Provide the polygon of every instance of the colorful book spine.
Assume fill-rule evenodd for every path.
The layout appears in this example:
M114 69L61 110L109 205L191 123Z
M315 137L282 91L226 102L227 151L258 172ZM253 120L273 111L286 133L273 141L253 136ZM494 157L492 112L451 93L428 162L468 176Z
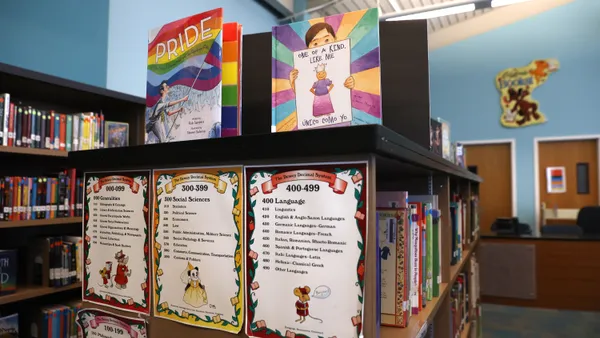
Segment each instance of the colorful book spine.
M411 239L410 243L411 247L411 281L410 285L411 289L411 300L412 314L416 315L420 312L421 306L421 294L420 290L421 286L419 277L420 273L420 252L419 250L421 245L420 240L420 235L421 227L420 229L417 210L417 206L413 204L410 207L410 221Z
M223 137L240 135L241 93L241 40L242 26L237 23L227 23L223 25L223 31L222 80L222 127L221 134Z
M0 145L8 146L9 132L9 126L10 104L10 94L4 93L6 94L0 94Z

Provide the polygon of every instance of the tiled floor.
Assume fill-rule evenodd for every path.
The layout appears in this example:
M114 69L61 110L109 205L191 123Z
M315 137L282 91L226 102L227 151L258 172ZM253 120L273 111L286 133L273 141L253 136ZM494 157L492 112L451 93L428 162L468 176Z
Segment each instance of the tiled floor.
M600 312L587 312L529 308L494 305L490 304L484 304L482 309L483 337L486 338L600 338Z

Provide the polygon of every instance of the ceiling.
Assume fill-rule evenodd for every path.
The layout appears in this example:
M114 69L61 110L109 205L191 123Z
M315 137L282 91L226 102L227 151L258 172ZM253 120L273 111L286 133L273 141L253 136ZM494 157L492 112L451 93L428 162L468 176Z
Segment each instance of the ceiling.
M336 0L307 0L307 9L313 8L327 4L330 4L318 10L310 13L311 18L315 18L343 13L369 8L375 8L379 5L382 14L391 14L398 11L418 9L437 4L453 2L457 0ZM486 8L463 14L451 15L430 19L428 21L429 31L434 32L466 20L479 16L492 10L491 8Z

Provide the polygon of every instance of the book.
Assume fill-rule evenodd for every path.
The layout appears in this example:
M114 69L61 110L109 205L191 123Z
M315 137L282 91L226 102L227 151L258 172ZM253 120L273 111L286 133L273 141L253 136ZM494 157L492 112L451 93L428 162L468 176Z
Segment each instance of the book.
M409 304L409 273L408 262L410 242L408 211L405 207L395 209L378 209L377 211L379 230L379 242L381 266L381 323L386 326L407 327L411 312Z
M223 25L223 54L222 67L223 71L222 88L222 123L221 136L225 137L241 135L241 79L242 61L241 57L242 45L242 26L238 23L227 23Z
M433 280L432 289L432 297L439 297L440 293L439 285L441 284L441 239L441 229L440 218L441 212L435 209L431 211L432 225L432 282Z
M0 338L15 338L19 337L19 315L16 313L8 316L0 317Z
M432 118L430 121L430 150L434 153L438 155L442 156L442 124L436 119Z
M129 124L121 122L105 121L104 133L105 139L103 142L105 147L109 148L124 147L129 145Z
M437 121L441 124L441 154L443 158L449 161L453 161L453 158L451 149L450 126L449 122L437 117Z
M7 146L8 144L8 131L10 108L10 94L4 93L6 94L0 94L0 145Z
M378 191L376 197L376 204L377 208L406 208L407 206L409 197L408 192L404 191L385 191L387 192Z
M146 106L145 118L146 144L221 137L222 52L223 38L222 8L218 8L175 21L149 31Z
M345 13L307 21L272 27L272 132L279 132L314 128L369 124L381 124L379 33L378 8Z
M412 310L412 314L416 315L422 310L422 303L421 264L421 255L420 251L421 245L421 228L419 224L420 220L419 221L418 207L414 204L410 204L410 217L409 215L410 223L410 268L411 266L410 275L410 302Z
M0 296L15 293L17 288L17 274L18 270L17 251L15 250L0 250Z

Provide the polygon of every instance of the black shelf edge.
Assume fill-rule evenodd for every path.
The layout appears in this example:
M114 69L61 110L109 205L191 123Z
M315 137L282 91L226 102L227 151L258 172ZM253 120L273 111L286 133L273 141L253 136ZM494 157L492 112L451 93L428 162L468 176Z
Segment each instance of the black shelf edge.
M161 168L177 166L208 165L237 162L242 165L247 161L255 161L281 159L292 159L310 157L327 157L371 154L385 157L403 164L408 164L435 172L444 173L477 182L483 181L480 177L448 161L389 129L380 125L364 125L358 126L251 135L214 139L210 139L96 150L73 152L69 153L70 164L83 171L98 170L113 170L117 168Z
M3 63L0 63L0 73L16 76L31 80L42 82L56 86L63 87L104 97L137 104L145 104L145 98L114 91L107 89L70 80L26 69Z

